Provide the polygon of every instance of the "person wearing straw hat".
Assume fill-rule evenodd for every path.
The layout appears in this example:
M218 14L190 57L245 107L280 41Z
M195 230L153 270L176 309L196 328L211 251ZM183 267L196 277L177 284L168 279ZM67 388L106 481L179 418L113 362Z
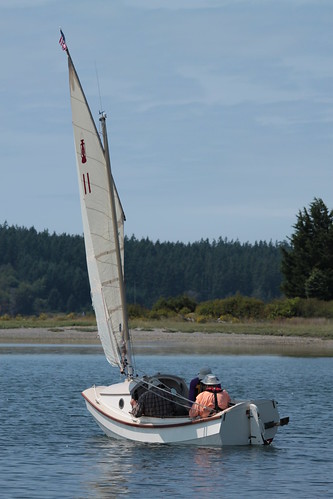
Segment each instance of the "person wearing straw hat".
M204 418L226 409L229 405L230 401L230 397L227 391L221 388L220 380L213 374L208 374L202 381L204 390L198 395L189 412L189 417L194 418L199 417Z
M191 380L189 388L189 400L193 402L196 400L197 395L203 391L203 388L201 383L203 379L207 374L211 374L211 369L208 367L202 367L199 372L198 374L195 378Z

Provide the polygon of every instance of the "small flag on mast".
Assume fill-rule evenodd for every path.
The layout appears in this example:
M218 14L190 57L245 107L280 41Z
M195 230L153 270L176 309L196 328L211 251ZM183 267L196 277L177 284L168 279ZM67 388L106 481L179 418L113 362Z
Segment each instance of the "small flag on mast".
M59 43L62 49L63 50L67 50L66 39L65 41L65 36L61 29L60 28L60 32L61 36L59 40Z

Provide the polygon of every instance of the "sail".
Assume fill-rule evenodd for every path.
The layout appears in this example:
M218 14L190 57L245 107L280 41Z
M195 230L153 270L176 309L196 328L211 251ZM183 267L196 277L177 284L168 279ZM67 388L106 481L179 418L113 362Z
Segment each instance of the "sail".
M98 331L107 360L111 365L122 367L121 357L124 344L123 335L124 323L124 316L120 288L120 277L124 271L124 214L116 188L108 170L108 166L104 153L104 149L71 58L68 52L70 94L77 168L87 264L93 303L97 321ZM110 200L111 196L110 189L114 190L115 207L122 271L119 275L117 263L116 245Z

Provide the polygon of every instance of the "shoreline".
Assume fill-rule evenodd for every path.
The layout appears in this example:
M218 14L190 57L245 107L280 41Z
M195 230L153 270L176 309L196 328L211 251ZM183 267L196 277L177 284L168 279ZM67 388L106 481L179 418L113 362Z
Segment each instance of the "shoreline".
M191 333L166 331L162 329L156 329L148 331L139 329L131 330L134 353L167 354L253 354L271 354L333 357L333 340L315 337L262 335L239 333L209 333L195 332ZM32 328L0 329L0 346L32 344L41 345L91 345L102 346L96 330L84 331L69 327L67 328Z

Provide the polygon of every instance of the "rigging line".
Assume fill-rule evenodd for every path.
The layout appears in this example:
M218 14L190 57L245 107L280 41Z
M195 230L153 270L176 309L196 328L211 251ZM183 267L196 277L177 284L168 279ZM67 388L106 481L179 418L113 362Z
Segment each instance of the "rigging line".
M182 403L175 400L175 399L177 396L177 394L173 394L173 393L155 386L154 387L154 392L156 395L158 397L164 400L166 400L170 402L172 402L176 405L180 405L179 406L188 408L188 406L183 404ZM163 395L156 390L159 390L168 394L172 397L163 396Z
M165 383L164 383L160 380L159 380L161 385L165 388L163 388L160 386L156 387L159 388L157 389L163 392L169 393L170 387ZM184 401L188 403L188 402L192 402L190 400L179 393L177 392L176 394L172 394L179 399ZM147 382L148 385L153 386L155 386L154 385ZM179 402L178 403L179 405L183 405Z
M109 313L108 312L107 306L103 292L101 290L101 295L102 297L105 315L107 319L106 324L107 322L107 327L111 344L113 348L116 347L116 351L118 355L118 359L115 359L117 363L119 368L121 369L122 365L121 360L121 348L118 343L116 336L113 333L111 318ZM110 331L110 327L111 325L111 329Z
M99 103L100 107L99 114L100 116L104 115L104 111L103 110L101 94L100 88L99 77L98 75L97 64L95 60L95 68L97 83L99 98ZM98 125L99 129L98 131L100 136L102 136L101 124L100 120ZM104 149L104 144L103 147Z
M143 382L147 384L149 388L153 387L162 392L169 393L171 393L167 390L170 389L167 385L160 380L161 385L166 388L162 388L161 386L157 387L152 383L145 379L146 375L145 371L141 370L143 369L139 369L135 372L137 372L137 377L139 377L139 382ZM194 402L177 392L176 394L172 394L174 398L179 400L173 400L176 405L189 409L193 404ZM160 394L156 393L156 395L162 398L165 398ZM201 404L195 403L199 406ZM135 361L135 357L134 355L134 359ZM180 402L180 400L182 401L184 402ZM201 406L204 407L205 409L205 406Z
M131 333L129 336L129 341L128 341L130 349L131 355L132 364L133 370L136 374L136 378L140 377L140 370L141 369L137 369L136 360L136 349L133 342L132 335ZM142 378L145 374L145 371L141 371L142 373ZM127 316L128 318L128 313Z
M133 372L136 373L136 377L138 377L136 366L136 360L134 351L134 347L131 335L130 336L128 342L130 350Z
M150 381L145 380L145 383L151 388L152 388L156 389L155 394L159 397L166 400L171 400L167 397L163 397L162 393L158 393L158 391L163 392L167 394L171 394L173 397L172 401L177 405L189 409L189 407L188 402L192 402L191 401L177 392L176 394L172 393L167 385L162 382L161 381L161 385L166 388L162 388L161 386L156 386L152 383L148 382ZM181 400L186 402L186 404L179 401Z
M99 114L103 114L104 113L102 105L101 93L100 88L98 72L97 67L96 60L95 62L95 69L97 81L98 91L99 95L99 99L100 107Z

